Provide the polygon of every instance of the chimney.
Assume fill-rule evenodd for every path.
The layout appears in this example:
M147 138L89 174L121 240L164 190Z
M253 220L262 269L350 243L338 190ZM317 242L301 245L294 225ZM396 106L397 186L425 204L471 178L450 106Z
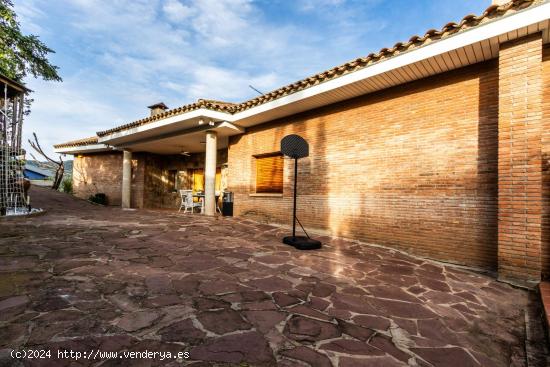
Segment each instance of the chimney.
M492 5L503 5L508 3L512 1L513 0L492 0Z
M163 112L167 110L169 108L162 102L161 102L148 106L148 107L150 110L150 116L154 116Z

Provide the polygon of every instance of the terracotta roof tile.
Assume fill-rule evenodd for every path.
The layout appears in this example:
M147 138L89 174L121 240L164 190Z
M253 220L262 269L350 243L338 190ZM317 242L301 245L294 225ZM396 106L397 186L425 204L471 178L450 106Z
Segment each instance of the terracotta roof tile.
M229 102L225 101L221 101L209 99L199 99L198 102L210 103L214 105L223 106L232 107L236 105L236 103Z
M211 110L231 113L231 111L234 107L234 105L230 103L203 99L199 99L197 102L189 104L156 114L156 115L148 117L123 125L97 133L98 136L104 136L114 132L120 131L134 127L139 126L166 118L202 108Z
M341 76L369 66L378 62L397 55L403 52L417 48L477 26L481 24L543 2L545 0L512 0L508 3L503 5L492 5L486 9L484 13L478 16L474 15L467 15L458 23L452 22L448 23L440 30L430 29L422 36L417 35L413 36L406 42L398 42L391 48L382 48L378 53L372 53L365 57L361 57L317 74L313 75L260 96L237 104L212 100L200 99L197 102L166 111L157 115L145 118L123 125L97 133L100 137L115 132L121 131L201 108L233 114L274 100Z
M94 137L82 138L84 139L75 140L55 145L54 144L54 148L60 148L75 147L88 145L93 144L97 144L98 142L98 136L92 136Z

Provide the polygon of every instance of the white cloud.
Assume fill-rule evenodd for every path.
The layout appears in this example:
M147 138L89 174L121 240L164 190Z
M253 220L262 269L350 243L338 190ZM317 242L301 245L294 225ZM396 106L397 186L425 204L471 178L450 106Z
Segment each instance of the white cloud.
M233 46L235 42L240 43L243 37L248 38L254 34L248 32L250 24L253 20L252 7L250 0L195 0L192 5L197 9L197 16L193 18L192 23L193 28L202 38L213 46Z
M16 6L25 32L39 34L44 42L58 52L52 60L61 67L64 83L51 83L29 80L35 102L31 116L27 118L24 129L27 135L36 130L44 146L92 135L96 132L147 116L146 105L163 100L169 107L176 107L200 98L220 99L238 102L257 95L248 85L266 92L337 64L368 53L380 47L393 45L398 39L378 44L388 17L369 13L366 9L374 4L385 4L380 0L360 0L348 5L351 0L309 0L272 2L245 0L18 0ZM397 32L401 27L391 27L391 37L402 36ZM408 32L401 39L409 38Z
M326 7L332 7L340 5L341 5L347 0L300 0L296 2L298 2L302 11L309 11L318 9Z
M193 79L188 88L188 94L195 99L207 96L212 99L232 101L233 102L241 102L243 95L249 95L251 91L248 85L252 85L261 91L266 92L281 82L277 77L275 73L253 75L243 72L237 72L232 70L211 66L199 66L194 70Z
M34 0L28 0L30 1L15 4L15 8L19 23L25 23L25 28L28 32L36 34L43 34L47 31L39 25L39 19L44 17L45 13L40 9Z
M32 113L24 122L24 146L28 151L32 152L26 141L32 137L32 133L36 132L42 146L48 153L52 154L52 145L65 141L92 136L105 125L105 120L114 123L122 123L124 111L119 110L113 105L106 101L102 101L95 96L94 88L87 89L83 87L81 77L68 78L62 83L52 83L34 80L28 85L36 92L31 96L36 99L32 106Z
M163 4L162 8L165 15L170 21L175 22L180 22L185 20L192 16L195 12L192 8L183 4L177 0L168 0Z
M250 0L193 0L185 2L178 0L120 0L109 2L98 0L59 0L54 5L38 0L21 0L20 8L26 16L27 25L31 20L53 36L49 45L58 51L58 57L64 59L74 55L74 65L61 65L64 82L59 84L33 81L29 84L35 90L33 110L26 122L25 132L37 131L45 146L94 134L97 130L102 130L143 117L147 113L145 106L153 102L162 101L173 107L194 101L199 98L211 98L238 102L257 94L247 86L251 85L265 92L319 69L314 62L304 62L304 57L315 59L320 53L316 49L319 38L311 45L304 41L315 37L291 24L271 24L265 21L264 15ZM72 49L57 48L55 44L61 34L55 32L60 32L74 44Z

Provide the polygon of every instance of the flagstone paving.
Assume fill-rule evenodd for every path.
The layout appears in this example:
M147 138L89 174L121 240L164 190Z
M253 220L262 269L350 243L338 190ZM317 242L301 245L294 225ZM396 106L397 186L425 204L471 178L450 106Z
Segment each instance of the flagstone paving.
M281 366L526 366L526 311L533 307L536 299L529 292L498 282L491 277L420 259L396 251L323 236L323 250L311 252L299 252L279 242L286 231L276 227L235 218L214 218L163 211L125 211L93 205L63 194L32 187L34 204L49 210L45 215L27 219L0 220L0 365L59 366L212 366L218 365ZM190 352L187 360L134 359L95 359L89 353L113 351ZM10 351L24 349L55 351L51 359L25 359L21 363L9 356ZM57 350L87 352L87 359L57 359ZM542 363L536 355L545 351L538 343L541 349L533 351L532 364ZM538 330L537 320L531 320L530 327Z

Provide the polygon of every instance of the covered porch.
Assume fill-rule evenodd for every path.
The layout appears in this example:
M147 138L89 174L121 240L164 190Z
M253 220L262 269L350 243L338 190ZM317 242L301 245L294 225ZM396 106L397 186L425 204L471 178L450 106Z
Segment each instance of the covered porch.
M208 215L215 215L220 195L227 187L227 179L228 143L231 136L244 133L244 129L223 119L223 116L214 116L210 110L208 114L195 113L191 116L176 116L172 118L159 120L158 122L104 135L92 143L60 149L58 153L71 154L84 160L91 155L95 155L95 161L107 161L107 158L97 160L97 155L116 156L114 163L92 168L95 175L102 171L112 179L111 186L118 191L109 194L118 200L110 200L110 204L121 205L123 209L140 208L156 208L179 209L181 201L179 190L191 190L202 195L194 201L203 201L201 213ZM167 108L163 103L150 106L152 116L163 113ZM86 163L75 164L76 175L87 170ZM82 177L83 181L93 181L94 177Z
M227 165L227 149L230 136L243 133L244 129L221 119L214 119L199 115L166 124L150 124L153 126L139 127L108 135L99 140L104 143L123 151L122 178L122 208L131 208L132 184L132 157L134 153L146 153L146 165L151 171L144 179L144 201L158 198L161 203L178 203L178 190L204 191L203 215L215 215L217 204L216 192L220 192L226 188L225 169ZM152 116L167 109L164 104L149 106Z

